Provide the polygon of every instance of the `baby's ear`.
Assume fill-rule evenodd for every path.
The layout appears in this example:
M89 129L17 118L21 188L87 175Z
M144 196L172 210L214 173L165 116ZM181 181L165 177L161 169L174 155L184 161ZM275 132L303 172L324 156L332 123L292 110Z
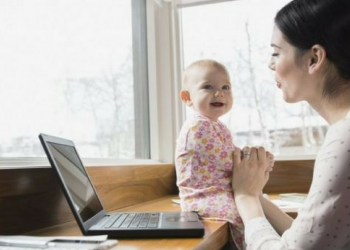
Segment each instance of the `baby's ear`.
M180 93L180 97L183 102L188 106L192 106L192 102L190 97L190 93L188 91L184 90L183 89Z

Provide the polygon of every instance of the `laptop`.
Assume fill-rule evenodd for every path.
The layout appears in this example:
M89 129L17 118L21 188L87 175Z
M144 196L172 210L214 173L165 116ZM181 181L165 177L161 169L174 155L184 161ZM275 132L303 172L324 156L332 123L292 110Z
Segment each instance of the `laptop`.
M204 234L204 227L196 212L125 212L107 213L102 204L87 172L77 151L73 141L40 133L39 138L51 165L59 180L60 185L83 235L107 235L111 238L177 238L202 237Z

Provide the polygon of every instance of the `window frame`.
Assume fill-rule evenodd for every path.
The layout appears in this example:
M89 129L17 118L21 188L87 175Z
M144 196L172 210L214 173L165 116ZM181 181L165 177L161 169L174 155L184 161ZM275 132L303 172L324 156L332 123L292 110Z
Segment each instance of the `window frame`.
M132 0L133 8L132 18L133 32L133 49L142 54L141 59L133 57L134 74L140 74L134 79L138 78L137 91L135 87L135 127L143 128L143 132L135 133L135 151L137 156L148 157L150 159L139 159L123 160L112 158L83 158L84 164L88 166L148 165L146 164L174 163L174 154L177 136L185 119L185 107L178 96L181 89L181 82L183 63L182 52L181 23L181 10L175 1L170 2L150 0ZM45 157L18 157L8 158L0 157L0 168L48 167L49 163ZM278 156L275 160L314 160L316 155L297 155L293 157ZM138 23L134 17L142 17ZM214 4L211 0L207 4ZM219 3L227 0L214 2ZM145 133L148 129L149 133Z
M173 22L176 22L173 26L173 31L174 37L173 42L175 43L173 47L177 56L178 57L174 57L174 64L177 65L176 71L176 78L181 80L176 81L175 88L179 90L181 89L181 84L182 70L184 67L184 63L182 53L184 51L182 42L183 40L181 36L182 32L181 31L181 9L210 4L219 4L223 2L234 1L244 1L242 0L219 0L215 1L209 0L183 0L185 1L172 0L172 10ZM308 154L284 155L276 155L274 159L277 161L312 160L316 160L316 154L313 154ZM177 110L177 122L176 133L180 133L181 125L184 121L186 117L186 113L184 105L180 103L174 104L178 107ZM182 106L182 108L179 108L179 105Z
M150 102L150 96L157 96L158 93L152 95L149 91L149 72L148 72L150 60L148 58L148 53L150 38L148 37L147 30L154 30L154 23L149 21L156 19L147 12L149 12L155 15L154 9L156 6L153 0L132 0L132 19L133 63L134 89L135 130L135 156L142 159L121 160L114 158L83 158L84 163L90 166L113 165L125 165L139 163L143 164L159 162L156 151L162 146L152 147L151 131L150 126L151 114L156 113L151 111L149 106ZM0 168L50 166L46 157L0 157ZM152 36L158 36L156 33Z
M134 99L135 121L135 158L150 158L150 141L149 110L149 106L144 104L149 103L148 76L147 53L147 26L146 3L144 0L132 0L132 21L133 47L133 65L134 87Z
M178 96L181 86L181 56L179 47L181 44L179 40L178 18L174 2L167 2L157 3L153 0L147 0L147 8L148 22L147 26L148 36L148 56L150 97L150 120L151 142L151 159L165 163L174 163L174 154L177 136L182 124L184 115L184 108Z

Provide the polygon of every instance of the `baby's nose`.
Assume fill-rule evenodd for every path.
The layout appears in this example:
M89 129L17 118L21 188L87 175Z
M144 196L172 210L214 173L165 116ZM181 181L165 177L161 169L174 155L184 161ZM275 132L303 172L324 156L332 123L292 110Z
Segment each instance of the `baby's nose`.
M223 95L223 91L219 90L217 90L214 95L216 97L224 96Z

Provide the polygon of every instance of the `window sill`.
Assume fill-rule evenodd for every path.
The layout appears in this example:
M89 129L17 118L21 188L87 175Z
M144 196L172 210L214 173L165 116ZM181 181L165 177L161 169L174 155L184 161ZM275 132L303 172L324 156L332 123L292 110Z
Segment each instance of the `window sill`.
M309 160L315 160L316 158L316 154L297 154L295 155L276 155L275 157L275 161L292 161Z
M17 158L0 158L0 169L6 169L39 168L49 168L50 166L49 162L48 162L47 158L43 157L19 157ZM168 163L156 161L157 160L143 159L136 159L124 160L112 158L82 158L83 162L85 166L123 166L146 165L163 165Z
M124 160L112 158L83 158L84 166L121 166L144 165L152 165L171 164L171 162L162 162L154 160L146 159L136 159ZM43 157L22 157L14 158L0 158L0 169L31 168L49 168L50 165L47 159ZM287 161L310 160L315 160L316 156L315 154L302 154L298 155L275 155L275 161Z

